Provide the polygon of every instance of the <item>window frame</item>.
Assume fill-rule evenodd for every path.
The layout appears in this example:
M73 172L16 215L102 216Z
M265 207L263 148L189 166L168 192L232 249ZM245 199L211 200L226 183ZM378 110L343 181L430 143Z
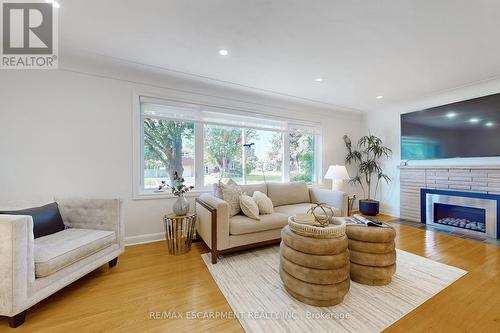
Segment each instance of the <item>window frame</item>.
M288 182L290 174L289 163L290 153L288 135L292 128L303 126L314 128L314 176L312 186L322 182L322 163L323 153L322 149L323 129L321 123L273 115L253 110L246 110L240 107L231 107L198 101L154 95L147 93L133 92L133 117L132 121L133 135L133 200L168 198L175 197L168 190L160 191L144 188L144 113L141 106L141 98L158 100L159 102L164 101L164 105L168 105L169 102L195 105L199 107L208 107L211 111L219 109L224 114L279 121L287 124L287 128L281 130L263 127L243 126L227 123L204 121L199 121L188 119L184 121L194 123L195 133L194 143L195 155L194 167L195 179L195 189L187 193L187 197L195 197L202 193L211 192L211 186L204 186L204 124L242 128L248 128L260 130L282 132L282 150L283 158L282 173L283 171L282 182ZM174 121L182 121L182 119L170 119Z

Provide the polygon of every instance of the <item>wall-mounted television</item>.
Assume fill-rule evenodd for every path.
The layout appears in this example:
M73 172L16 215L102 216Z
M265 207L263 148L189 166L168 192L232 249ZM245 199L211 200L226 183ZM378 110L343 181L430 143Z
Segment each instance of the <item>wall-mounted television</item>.
M404 114L401 115L401 159L406 160L413 160L467 157L483 157L500 156L500 94L486 96Z

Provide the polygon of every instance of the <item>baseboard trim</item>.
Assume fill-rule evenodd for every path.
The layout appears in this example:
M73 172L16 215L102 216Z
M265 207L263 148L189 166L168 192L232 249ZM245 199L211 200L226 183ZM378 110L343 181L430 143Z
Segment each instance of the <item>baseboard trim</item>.
M393 211L391 210L381 209L380 212L382 214L391 216L396 218L400 218L399 213L400 212Z
M154 234L149 234L134 236L125 237L125 245L128 246L150 243L165 240L165 234L163 233L152 233Z

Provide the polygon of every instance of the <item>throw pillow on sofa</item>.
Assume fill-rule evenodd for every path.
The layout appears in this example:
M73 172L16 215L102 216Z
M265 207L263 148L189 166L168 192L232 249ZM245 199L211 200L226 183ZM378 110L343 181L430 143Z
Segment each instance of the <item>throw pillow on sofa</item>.
M219 180L218 183L213 183L213 196L218 198L221 199L222 199L222 190L220 185L221 183Z
M236 185L237 187L237 183L234 180L230 179L225 184L220 180L219 180L215 183L213 183L212 187L213 196L217 197L218 198L223 199L222 190L222 185Z
M240 211L240 197L242 193L241 189L238 184L231 179L225 184L220 183L220 187L222 192L222 199L228 203L231 217L238 214Z
M223 199L222 190L223 181L219 180L215 183L213 183L213 196L217 197L218 198ZM227 183L228 184L235 183L232 179L229 179Z
M255 191L253 194L253 199L257 205L260 213L265 214L272 214L274 211L274 209L272 201L267 195L259 191Z
M33 222L33 228L34 238L37 238L52 234L66 229L59 211L57 203L54 202L43 206L13 211L0 211L0 214L19 215L25 215L32 216Z
M240 197L240 203L241 211L248 217L256 220L260 220L259 215L259 209L256 203L253 198L243 193Z

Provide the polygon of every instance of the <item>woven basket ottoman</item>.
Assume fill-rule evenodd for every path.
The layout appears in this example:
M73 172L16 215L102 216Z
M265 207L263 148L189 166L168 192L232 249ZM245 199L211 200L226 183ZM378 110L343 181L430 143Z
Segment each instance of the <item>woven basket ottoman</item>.
M350 288L348 242L345 232L345 223L339 225L335 233L328 235L318 235L319 238L314 237L314 231L311 235L310 230L305 236L293 231L290 226L286 226L281 233L282 239L280 251L280 275L286 290L291 296L304 303L316 306L329 306L341 303Z
M396 255L394 239L396 234L395 230L391 226L377 227L348 223L346 226L346 234L348 238L348 245L350 253L350 276L353 281L363 284L370 285L385 285L391 282L393 276L396 270Z

